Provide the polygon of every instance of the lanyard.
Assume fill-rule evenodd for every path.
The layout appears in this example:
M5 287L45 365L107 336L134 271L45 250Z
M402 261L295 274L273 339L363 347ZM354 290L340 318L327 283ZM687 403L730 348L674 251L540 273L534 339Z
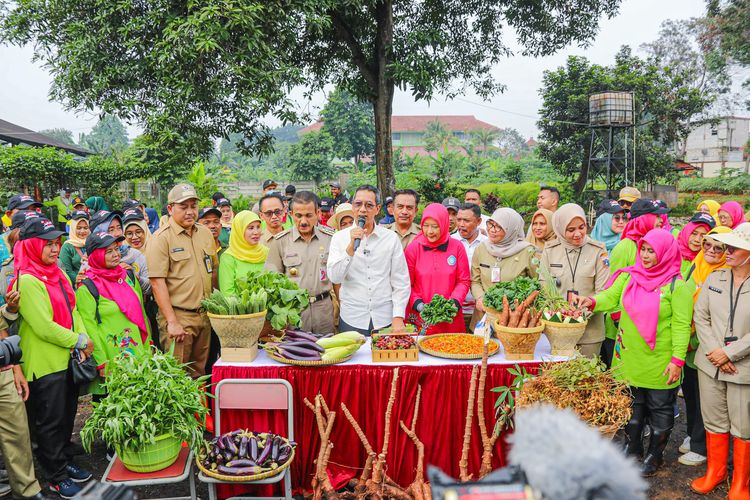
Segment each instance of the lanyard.
M569 256L569 251L565 249L565 253L566 257L572 276L572 286L575 287L575 280L578 266L582 252L582 248L580 248L579 251L576 261L575 267L572 266Z
M733 336L733 328L734 320L736 309L738 305L739 300L739 296L742 290L742 288L747 280L747 278L742 282L738 289L736 294L733 296L732 292L734 291L734 280L733 273L730 272L730 319L729 317L730 323L729 327L730 331L730 336Z

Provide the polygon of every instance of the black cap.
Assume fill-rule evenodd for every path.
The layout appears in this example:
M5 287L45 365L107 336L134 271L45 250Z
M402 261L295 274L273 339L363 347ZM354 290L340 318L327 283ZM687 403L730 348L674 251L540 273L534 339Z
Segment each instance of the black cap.
M79 220L84 219L88 221L90 218L88 212L81 210L77 210L71 213L71 220Z
M330 187L341 189L341 185L339 182L335 181L329 184L329 188Z
M665 201L658 199L655 200L658 205L664 211L660 213L668 213L672 210L668 206Z
M103 223L107 222L116 217L122 218L122 212L116 211L111 211L101 210L90 216L90 226L92 229L95 228Z
M40 238L46 240L53 240L58 238L65 234L64 231L57 230L54 225L49 219L42 217L33 217L28 219L22 224L19 239L22 240L26 240L32 238Z
M660 215L668 213L669 209L662 205L660 201L650 199L642 198L635 201L631 207L630 211L632 219L643 215L650 214Z
M389 204L393 203L394 200L393 197L389 196L385 198L385 206L389 205Z
M320 207L323 212L330 212L332 209L334 204L334 200L329 197L325 197L320 200Z
M295 186L290 184L286 186L285 191L286 196L290 197L297 193L295 192L297 191Z
M122 220L123 227L130 222L146 220L141 210L137 208L130 208L123 211Z
M450 209L455 211L456 213L459 211L460 207L460 203L458 199L454 197L450 197L443 199L442 204L446 209Z
M85 203L85 201L79 196L77 196L72 199L71 206L74 207L79 205L83 205L86 206Z
M10 230L20 228L26 220L41 217L39 213L35 211L29 211L26 210L15 213L11 219L11 223Z
M90 234L87 238L85 243L86 253L90 255L94 251L101 248L106 248L114 243L123 241L125 240L124 236L115 237L109 233L100 231L100 232Z
M27 195L20 194L14 196L10 198L8 206L8 212L17 209L22 210L27 209L33 206L42 207L42 203L37 201L31 196Z
M199 213L198 219L200 220L208 215L214 215L219 218L221 218L222 214L218 208L212 207L207 207L200 210Z
M123 207L123 213L130 209L137 208L139 208L142 204L139 200L135 199L129 199L124 202Z
M217 200L216 201L216 205L217 207L230 206L231 208L231 203L229 199L225 198L221 198Z
M211 197L214 202L218 202L221 199L227 197L221 192L215 192Z
M696 211L688 222L698 223L702 223L708 225L712 229L716 227L716 222L714 218L709 213L697 212Z
M619 204L617 200L609 199L604 199L599 205L596 212L597 216L599 216L605 213L615 214L627 211Z
M276 187L278 184L274 181L270 179L268 179L264 181L262 185L262 189L264 190L272 186Z

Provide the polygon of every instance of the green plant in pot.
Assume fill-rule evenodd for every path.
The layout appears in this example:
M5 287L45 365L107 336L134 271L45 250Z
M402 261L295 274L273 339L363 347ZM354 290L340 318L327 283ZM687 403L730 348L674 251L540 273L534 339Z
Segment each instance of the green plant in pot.
M105 385L108 396L98 403L94 403L93 412L81 431L81 438L84 448L89 451L94 440L99 436L116 451L126 468L136 472L151 472L169 467L177 460L183 442L188 442L193 449L197 448L203 437L202 422L208 411L203 403L204 393L203 388L208 376L192 379L171 353L161 353L154 351L153 355L139 358L123 355L108 365Z

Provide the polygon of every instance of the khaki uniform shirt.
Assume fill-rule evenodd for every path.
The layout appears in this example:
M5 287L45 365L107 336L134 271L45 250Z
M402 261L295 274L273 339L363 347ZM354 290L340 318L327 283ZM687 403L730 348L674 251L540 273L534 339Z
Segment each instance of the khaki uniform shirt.
M313 298L332 290L332 285L327 275L327 266L330 243L335 230L318 224L314 229L312 239L308 242L303 239L296 227L283 231L272 238L268 245L269 250L264 267L268 270L283 273L302 288L308 290L312 303L302 314L303 328L316 333L329 333L333 331L334 322L333 313L333 306L330 296L319 301Z
M731 278L731 269L719 269L710 274L703 285L698 299L695 305L693 318L700 343L695 358L696 366L712 378L737 384L750 384L750 282L746 282L742 287L736 305L733 328L730 332L730 293L733 301L737 294L737 288L732 289ZM722 373L707 359L706 354L718 348L722 348L736 368L738 373L734 375ZM725 346L724 337L734 336L739 339Z
M386 228L394 231L400 239L403 250L420 234L421 230L419 226L413 223L409 229L404 235L399 230L395 222L385 226Z
M270 246L270 242L274 239L274 237L279 235L285 232L286 231L282 231L280 232L275 235L271 233L270 233L268 229L264 229L261 235L260 242L262 244L266 246Z
M200 301L212 293L212 273L218 271L219 262L216 253L216 244L210 231L204 226L196 224L193 229L192 236L187 234L186 230L170 219L167 224L160 227L153 235L147 248L146 255L150 278L164 278L174 308L193 310L201 307Z
M504 258L498 258L491 255L485 245L481 244L475 251L471 263L471 293L477 300L483 297L487 290L497 283L511 281L520 276L537 278L537 266L533 261L536 251L535 247L530 246L511 256ZM499 268L499 276L496 270L496 281L493 281L492 268Z
M585 243L579 248L567 250L560 241L555 240L547 243L542 253L541 266L549 270L550 275L555 279L558 290L563 298L567 298L569 290L581 296L592 296L603 290L610 276L608 256L605 244L588 238ZM580 340L578 344L592 344L604 341L604 320L602 314L595 314L590 319L584 335ZM544 283L544 275L540 273L539 280Z

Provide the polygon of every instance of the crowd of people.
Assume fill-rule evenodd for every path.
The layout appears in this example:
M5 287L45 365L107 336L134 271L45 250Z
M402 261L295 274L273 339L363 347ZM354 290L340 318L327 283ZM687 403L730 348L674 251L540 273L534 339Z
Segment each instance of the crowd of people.
M221 350L201 303L214 289L234 295L236 278L258 269L282 273L309 292L310 306L302 313L302 328L316 333L354 330L366 335L386 327L403 332L409 324L422 328L421 312L436 294L453 301L459 310L451 321L430 326L425 333L472 332L485 313L484 295L493 285L523 276L553 281L560 294L574 304L594 312L577 347L583 356L598 356L632 387L632 416L625 428L625 452L642 460L643 475L653 475L660 466L674 424L677 392L681 388L686 402L688 437L682 444L680 462L689 465L707 464L707 473L691 483L694 490L706 494L726 479L731 435L734 469L729 498L747 498L750 473L750 336L750 288L742 290L750 271L750 226L739 202L702 201L681 231L671 226L666 203L645 198L633 187L624 188L617 199L602 200L592 229L582 206L562 202L557 188L542 186L527 228L521 213L508 206L483 215L481 192L469 188L462 201L451 196L420 211L420 194L411 189L399 190L384 200L375 186L361 185L349 196L338 183L331 183L328 198L266 180L260 200L251 208L234 207L224 193L215 193L209 206L199 208L199 197L192 185L179 184L171 189L162 216L137 200L128 200L120 210L111 210L100 196L83 200L67 188L46 204L22 193L11 198L2 223L8 227L0 239L0 295L4 303L0 312L1 335L19 334L24 362L0 373L0 442L13 494L25 498L43 498L31 458L31 441L42 444L33 451L51 489L65 499L74 496L92 475L75 464L74 458L81 450L70 441L80 392L87 389L96 400L106 397L107 365L124 352L132 356L149 356L153 349L172 350L194 378L209 373ZM86 389L74 382L68 365L92 357L99 374ZM44 206L56 208L56 224L41 213Z

